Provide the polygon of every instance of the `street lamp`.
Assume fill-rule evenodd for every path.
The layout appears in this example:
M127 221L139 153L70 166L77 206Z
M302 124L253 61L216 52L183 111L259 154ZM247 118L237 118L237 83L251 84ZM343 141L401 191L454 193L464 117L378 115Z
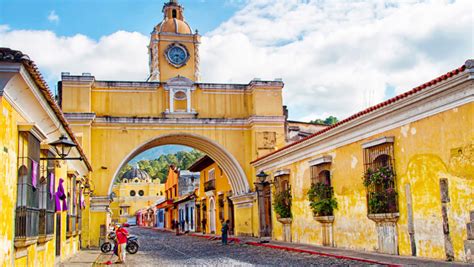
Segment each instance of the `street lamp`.
M263 170L258 174L256 175L259 180L260 184L264 184L266 180L266 178L270 175L266 174Z
M262 171L256 175L258 182L255 182L255 189L257 193L258 202L260 214L259 213L260 227L260 243L266 243L270 242L267 240L271 235L270 230L271 222L269 226L267 222L271 220L271 214L270 207L265 199L269 199L270 195L270 187L269 189L270 182L266 181L266 180L269 175Z
M59 139L53 142L49 143L49 145L53 147L57 154L60 158L59 159L64 160L81 160L82 162L83 158L82 157L72 158L66 158L69 154L72 148L77 146L74 142L70 141L66 136L62 135L61 135ZM41 160L55 160L59 158L41 158Z

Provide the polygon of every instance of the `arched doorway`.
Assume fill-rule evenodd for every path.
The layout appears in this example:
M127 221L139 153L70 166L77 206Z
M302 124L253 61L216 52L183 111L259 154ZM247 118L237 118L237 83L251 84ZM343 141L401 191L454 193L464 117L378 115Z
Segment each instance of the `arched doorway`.
M251 191L250 190L248 180L242 168L236 159L226 149L216 142L206 137L194 134L186 133L178 133L159 136L147 141L133 150L126 156L115 170L113 177L110 180L108 195L112 192L113 181L118 174L121 168L136 156L142 152L151 148L163 145L182 145L191 147L197 149L206 154L221 166L223 170L227 175L233 192L237 195L245 194Z
M210 231L212 233L216 233L216 221L215 223L216 217L215 210L216 210L215 206L215 202L214 198L211 198L210 200L209 209L209 213Z

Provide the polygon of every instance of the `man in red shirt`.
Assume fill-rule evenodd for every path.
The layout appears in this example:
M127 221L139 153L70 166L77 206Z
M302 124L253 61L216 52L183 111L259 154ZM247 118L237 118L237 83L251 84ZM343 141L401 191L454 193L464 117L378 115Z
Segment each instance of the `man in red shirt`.
M125 261L126 253L127 236L129 235L128 231L124 228L117 225L115 227L117 242L118 248L117 246L118 252L117 250L119 259L117 262L118 263L122 263Z

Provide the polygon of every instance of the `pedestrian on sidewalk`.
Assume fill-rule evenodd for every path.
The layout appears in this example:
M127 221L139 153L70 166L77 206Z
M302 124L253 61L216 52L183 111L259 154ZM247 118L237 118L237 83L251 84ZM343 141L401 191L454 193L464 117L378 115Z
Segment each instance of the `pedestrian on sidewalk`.
M173 220L174 230L175 228L176 236L180 235L179 234L179 224L177 220Z
M116 239L117 237L118 261L115 263L125 263L126 251L127 238L129 234L127 230L121 226L115 225Z
M201 222L202 224L202 233L205 234L206 232L206 225L207 221L206 218L203 218Z
M227 245L227 240L228 236L229 226L230 221L228 220L226 220L226 221L222 223L222 229L221 227L222 237L222 243L223 245Z
M185 229L185 222L183 218L180 222L181 230L184 234L186 232Z

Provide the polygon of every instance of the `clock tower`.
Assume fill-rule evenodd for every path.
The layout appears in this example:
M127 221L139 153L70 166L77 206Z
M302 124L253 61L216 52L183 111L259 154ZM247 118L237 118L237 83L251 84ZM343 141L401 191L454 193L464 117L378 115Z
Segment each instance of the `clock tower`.
M199 52L200 36L197 32L193 33L191 28L184 18L184 7L178 3L178 0L169 0L163 7L162 11L164 15L163 20L152 30L150 42L148 47L150 76L147 81L159 81L164 82L177 76L185 77L195 82L199 81Z

